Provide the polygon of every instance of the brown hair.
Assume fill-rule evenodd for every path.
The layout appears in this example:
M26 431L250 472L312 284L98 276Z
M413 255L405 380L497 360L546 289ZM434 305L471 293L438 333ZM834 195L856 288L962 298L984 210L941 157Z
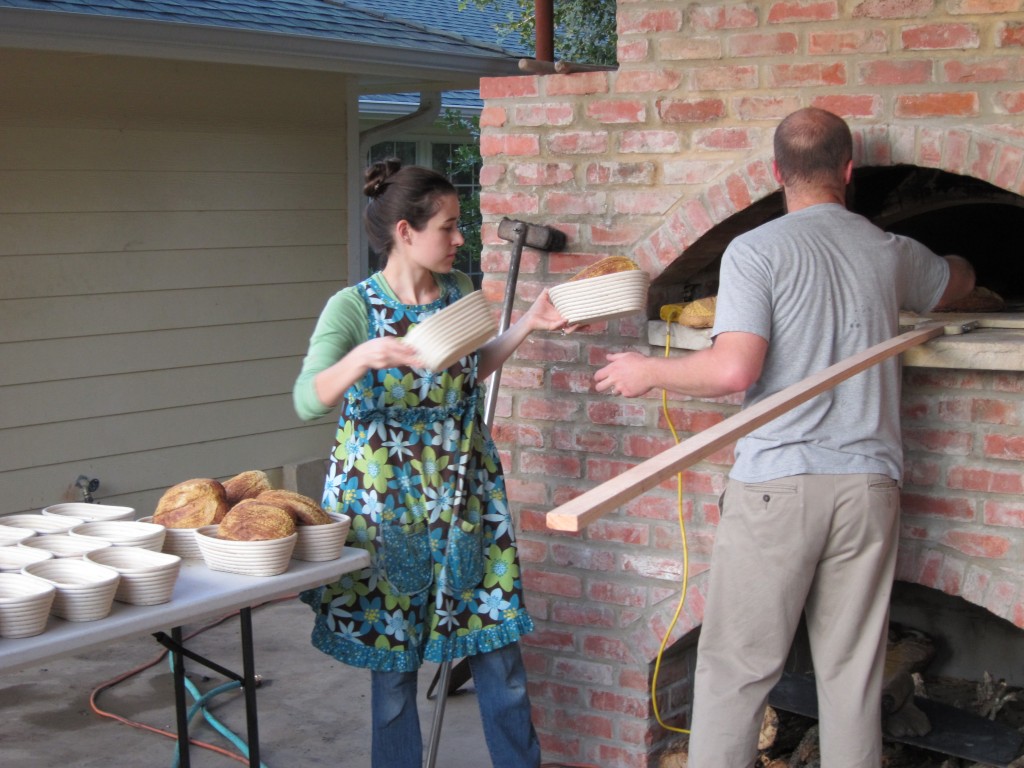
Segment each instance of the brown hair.
M427 168L416 166L402 167L399 158L389 158L374 163L365 170L364 177L364 193L370 200L364 212L363 219L370 245L380 258L383 266L394 245L394 227L401 220L407 221L417 231L422 231L439 208L441 197L458 194L451 182L441 174Z
M852 134L844 120L830 112L817 108L805 108L788 115L777 128L774 137L775 163L785 185L807 183L833 185L837 182L843 184L843 173L852 156Z

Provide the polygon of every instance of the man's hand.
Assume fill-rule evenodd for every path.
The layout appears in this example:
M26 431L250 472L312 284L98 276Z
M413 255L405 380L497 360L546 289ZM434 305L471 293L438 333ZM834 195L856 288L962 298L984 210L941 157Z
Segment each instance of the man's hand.
M595 373L595 387L596 391L633 398L643 396L652 388L652 383L644 372L650 358L635 352L624 352L607 354L608 364Z

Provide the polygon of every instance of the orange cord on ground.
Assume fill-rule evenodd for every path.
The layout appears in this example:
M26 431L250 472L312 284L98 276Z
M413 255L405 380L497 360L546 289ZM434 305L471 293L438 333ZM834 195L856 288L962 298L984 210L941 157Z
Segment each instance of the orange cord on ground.
M101 709L98 704L99 694L140 673L162 661L169 652L165 650L157 655L154 659L99 685L91 692L89 700L91 710L100 717L114 720L125 725L177 740L178 734L123 717L114 713ZM190 738L189 743L194 746L215 752L245 765L249 764L248 758L231 751L209 743ZM221 624L232 617L237 616L237 611L224 616L217 620L200 628L183 639L187 640ZM278 602L292 599L292 597L285 597L271 602Z

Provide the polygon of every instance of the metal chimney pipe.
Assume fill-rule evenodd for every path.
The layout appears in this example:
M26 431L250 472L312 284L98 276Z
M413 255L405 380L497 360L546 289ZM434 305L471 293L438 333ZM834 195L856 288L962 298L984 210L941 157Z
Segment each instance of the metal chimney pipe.
M535 32L536 36L535 57L536 61L554 62L554 32L553 9L553 0L535 0Z

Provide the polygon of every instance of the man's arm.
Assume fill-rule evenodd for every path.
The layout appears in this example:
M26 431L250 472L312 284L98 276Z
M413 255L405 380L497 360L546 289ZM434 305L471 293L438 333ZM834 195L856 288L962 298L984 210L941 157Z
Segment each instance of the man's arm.
M962 298L972 291L975 286L975 273L973 267L967 260L954 255L944 257L949 266L949 278L946 288L939 301L933 309L940 310L946 306Z
M649 357L633 352L608 354L609 364L595 372L595 387L598 392L608 392L629 397L640 397L653 388L661 388L674 392L696 397L716 397L746 391L760 376L768 346L767 340L755 334L743 332L724 332L715 337L713 346L682 357L672 358Z

